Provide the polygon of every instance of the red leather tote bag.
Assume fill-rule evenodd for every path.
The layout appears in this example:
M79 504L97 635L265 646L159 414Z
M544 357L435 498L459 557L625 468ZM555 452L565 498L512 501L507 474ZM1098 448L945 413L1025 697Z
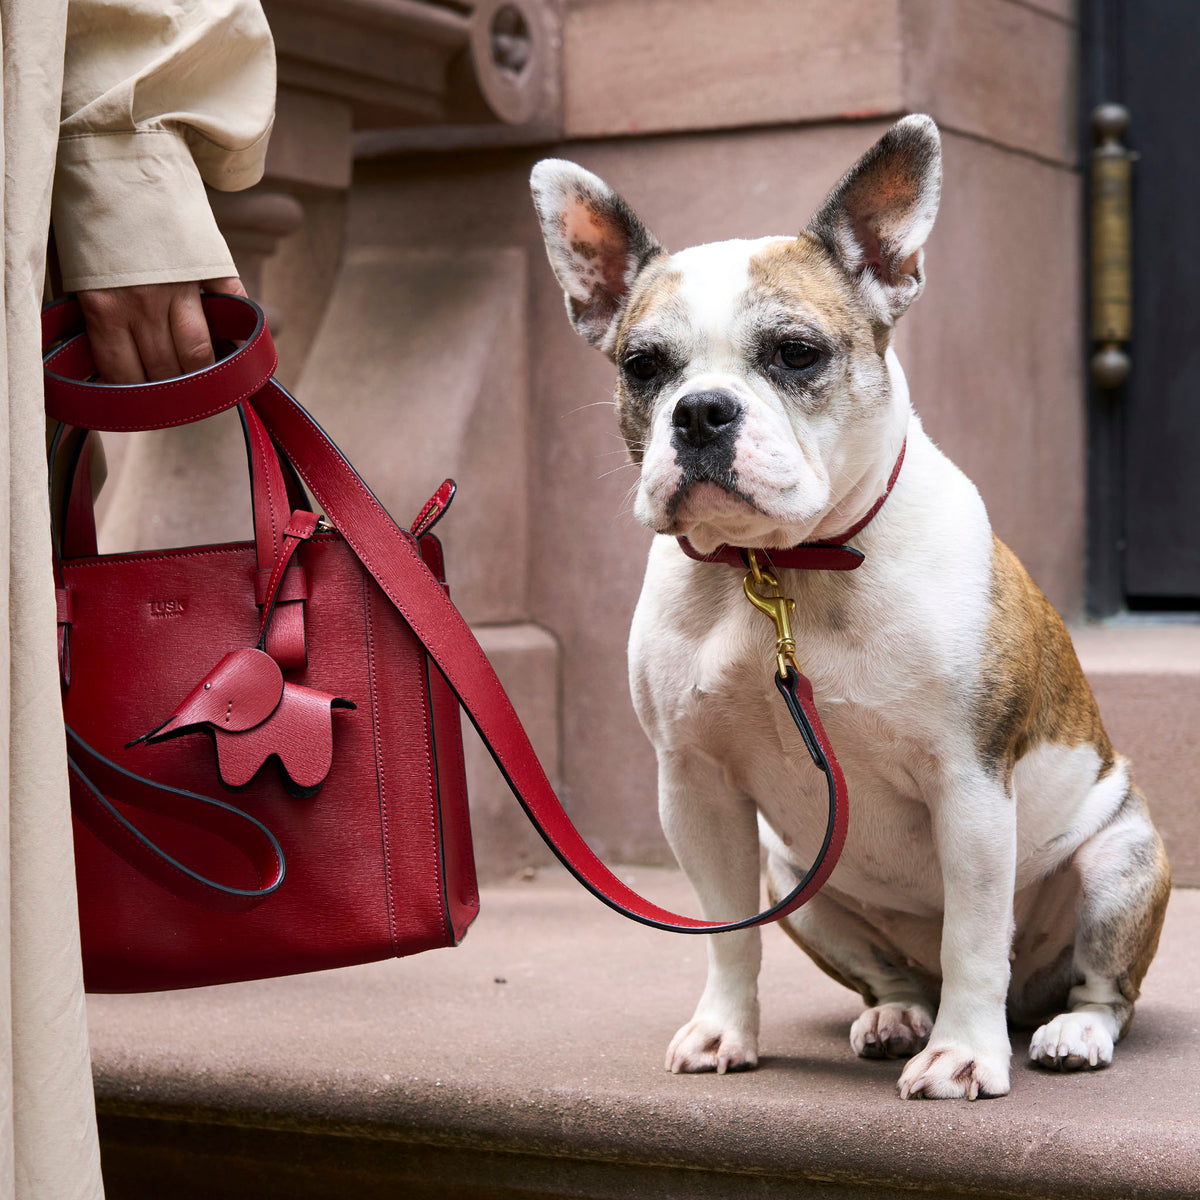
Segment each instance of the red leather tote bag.
M440 545L430 531L453 497L453 484L444 483L409 529L399 528L313 419L273 378L276 356L260 309L239 297L209 296L203 301L215 339L240 347L213 367L162 384L99 385L77 304L68 298L43 313L47 414L60 423L52 445L52 477L65 482L53 494L60 664L68 744L85 983L92 991L134 991L193 986L336 967L456 944L478 912L459 719L462 704L536 827L563 863L606 904L641 922L681 932L714 932L777 919L815 894L833 867L845 833L845 789L804 685L792 707L812 735L813 758L829 779L830 817L824 852L799 886L772 909L733 923L707 922L669 912L633 893L594 856L563 811L487 659L447 594ZM87 450L88 431L146 430L189 423L239 406L249 455L254 538L245 542L101 556L96 551ZM310 493L325 515L310 512Z

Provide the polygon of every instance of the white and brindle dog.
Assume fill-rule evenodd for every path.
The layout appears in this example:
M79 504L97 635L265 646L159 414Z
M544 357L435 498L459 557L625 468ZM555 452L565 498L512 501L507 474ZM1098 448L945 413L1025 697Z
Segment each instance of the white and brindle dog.
M934 222L940 191L940 137L929 117L901 119L842 179L800 236L727 241L668 254L618 195L592 173L560 159L538 163L531 182L550 257L576 330L616 363L618 424L640 473L634 513L656 532L628 652L636 711L657 752L661 823L710 920L739 920L758 910L761 838L772 899L788 893L810 864L825 831L825 779L817 773L771 679L771 628L747 602L738 570L688 558L676 538L704 554L719 546L778 548L838 537L874 508L905 445L902 468L885 503L852 542L866 557L855 572L779 571L783 593L795 599L797 654L850 787L851 821L843 855L826 888L784 922L788 933L830 975L862 995L866 1008L849 1030L852 1049L864 1057L909 1058L898 1081L902 1097L994 1097L1010 1091L1008 1021L1033 1026L1032 1060L1061 1068L1105 1066L1130 1022L1141 982L1155 951L1171 884L1162 845L1124 759L1112 748L1062 622L1011 552L994 537L978 491L923 432L890 341L894 323L923 289L922 247ZM710 937L708 980L694 1015L669 1044L667 1068L687 1072L749 1068L757 1064L759 930Z

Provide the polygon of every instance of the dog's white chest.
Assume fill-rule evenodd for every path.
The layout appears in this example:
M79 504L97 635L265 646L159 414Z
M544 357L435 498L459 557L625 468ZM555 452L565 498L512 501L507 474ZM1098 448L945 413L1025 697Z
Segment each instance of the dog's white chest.
M768 625L740 596L740 587L691 596L688 608L669 620L634 621L633 688L639 714L658 751L706 758L727 786L753 801L778 842L771 845L803 871L812 863L824 837L828 812L827 784L812 761L773 680L774 662ZM903 647L890 647L862 631L861 612L853 631L812 630L803 604L797 613L796 630L801 660L814 685L818 710L850 786L850 831L831 885L871 904L925 916L941 912L941 884L924 794L938 757L927 736L930 704L937 704L941 687L930 665L930 651L911 636Z

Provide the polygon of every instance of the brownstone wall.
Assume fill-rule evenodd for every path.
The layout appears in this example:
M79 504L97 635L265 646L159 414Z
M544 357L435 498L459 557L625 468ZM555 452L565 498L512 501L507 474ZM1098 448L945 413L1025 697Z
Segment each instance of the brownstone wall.
M1076 29L1071 0L571 0L543 5L561 60L553 101L528 130L485 128L359 136L360 156L348 194L323 186L290 186L303 205L303 224L262 267L262 295L283 315L284 374L403 521L447 473L457 473L463 494L445 525L454 594L497 654L573 811L602 854L625 860L661 860L653 756L630 710L624 648L649 536L630 519L628 493L633 482L608 407L614 369L571 332L537 232L526 183L531 164L548 153L576 159L616 186L671 249L713 239L797 231L828 188L896 116L927 110L943 127L946 175L941 214L927 251L928 290L903 323L897 341L918 411L934 437L979 484L1000 534L1013 545L1051 598L1069 615L1081 610L1084 539L1084 440L1080 342L1080 203L1075 140ZM481 859L494 875L542 854L477 752L473 764ZM295 173L302 122L280 151Z

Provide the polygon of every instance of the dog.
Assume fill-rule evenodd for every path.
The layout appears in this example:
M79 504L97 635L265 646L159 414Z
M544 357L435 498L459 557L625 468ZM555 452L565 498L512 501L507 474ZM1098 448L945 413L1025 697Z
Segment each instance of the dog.
M824 889L782 924L823 971L861 995L866 1008L849 1029L852 1050L865 1058L907 1058L897 1083L902 1098L996 1097L1010 1091L1010 1023L1035 1028L1029 1054L1036 1064L1063 1069L1104 1067L1127 1028L1161 929L1171 884L1167 858L1126 759L1113 750L1062 621L1008 548L993 535L979 492L923 432L890 339L895 323L924 288L923 247L935 221L941 186L941 138L928 116L902 118L839 181L800 236L724 241L669 254L619 196L586 169L556 158L537 163L530 181L547 248L575 329L617 365L616 421L639 473L634 515L656 532L628 646L631 688L639 720L657 751L660 821L710 920L737 921L757 912L763 856L771 901L790 892L813 860L826 828L825 788L772 682L772 630L743 595L743 572L701 557L723 546L769 549L840 538L871 516L851 542L865 557L856 571L778 570L780 590L794 601L796 653L848 782L852 814L842 857ZM708 978L693 1016L670 1041L665 1064L671 1072L730 1071L757 1066L759 933L756 928L708 937Z

